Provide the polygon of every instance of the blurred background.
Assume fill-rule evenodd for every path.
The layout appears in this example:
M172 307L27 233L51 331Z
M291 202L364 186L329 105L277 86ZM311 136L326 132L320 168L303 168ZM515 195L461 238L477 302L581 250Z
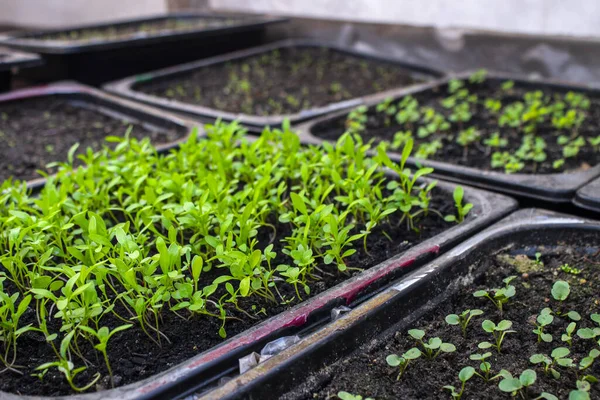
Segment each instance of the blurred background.
M589 84L600 84L598 40L600 36L600 3L596 0L465 0L461 1L439 0L417 1L399 0L288 0L139 0L135 1L107 0L98 1L76 0L0 0L0 27L5 32L14 30L55 28L182 11L225 12L251 14L255 13L291 17L290 23L275 25L268 28L263 42L298 37L316 38L359 50L392 57L399 57L408 62L429 64L443 70L458 71L483 67L494 70Z

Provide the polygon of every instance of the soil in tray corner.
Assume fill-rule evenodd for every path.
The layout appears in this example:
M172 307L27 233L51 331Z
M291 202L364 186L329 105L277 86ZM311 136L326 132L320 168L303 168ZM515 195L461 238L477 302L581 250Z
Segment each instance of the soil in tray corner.
M149 136L154 145L171 142L182 137L183 133L172 130L151 130L144 126L108 116L64 99L52 98L38 98L0 104L0 182L11 177L15 180L29 180L41 177L36 170L42 170L50 173L54 171L45 167L49 162L67 162L69 149L75 144L80 143L76 154L84 153L89 146L95 151L100 149L105 145L111 145L104 140L106 136L123 136L131 126L130 136L140 139Z
M422 357L411 362L400 380L395 380L400 370L386 364L386 357L391 354L402 354L418 344L404 331L398 331L390 338L370 345L370 349L360 351L312 375L308 382L321 382L303 385L282 397L286 400L335 399L339 390L380 400L405 399L450 399L450 391L442 389L445 385L461 386L457 374L463 367L472 366L479 372L479 361L469 360L470 355L491 352L492 356L486 360L491 363L492 377L504 368L517 377L524 369L534 369L538 378L528 391L529 399L535 398L542 392L548 392L562 399L567 399L570 391L576 389L576 368L554 367L562 374L558 380L546 374L540 364L534 366L529 359L532 354L550 354L555 347L570 347L561 338L571 320L565 316L559 317L555 315L552 323L543 330L554 337L551 343L539 342L534 332L536 317L544 307L564 312L575 310L582 316L574 332L569 356L576 365L594 348L598 348L597 340L579 338L575 332L581 328L592 328L596 326L589 316L600 311L600 253L586 243L576 247L564 246L536 249L542 253L543 266L535 265L532 256L502 254L479 261L489 266L489 272L469 286L461 289L453 296L412 324L409 329L425 330L427 339L437 337L456 346L456 352L443 354L431 361ZM511 399L510 394L498 390L499 379L486 384L481 378L475 376L467 382L462 399ZM473 292L483 289L504 287L503 279L517 275L511 283L516 287L516 295L511 299L502 315L488 299L474 297ZM515 333L507 334L499 354L495 349L479 350L477 344L484 341L493 341L493 336L482 329L482 321L487 319L497 323L503 319L512 321ZM458 325L448 325L444 318L449 314L459 314L466 309L481 309L485 314L473 318L468 326L465 339ZM570 283L570 294L563 305L552 298L551 288L558 279ZM598 378L600 372L598 358L594 365L579 375L590 374ZM590 397L597 400L600 390L597 384L592 386ZM581 271L577 274L564 272L561 266L566 265Z
M540 86L536 87L520 86L517 82L509 89L503 88L504 81L494 78L487 78L484 82L474 83L465 80L462 88L451 93L448 85L436 86L390 102L389 114L372 106L365 114L364 129L357 128L357 132L366 140L384 141L392 143L400 139L396 134L410 131L415 141L416 157L485 170L511 173L546 174L589 169L600 161L600 148L598 144L592 145L589 140L600 141L597 127L600 122L600 98L583 93L589 101L589 109L580 109L564 97L568 90L554 90ZM323 121L313 127L311 133L321 139L336 140L348 129L350 121L344 116ZM561 116L571 110L585 114L585 118L579 127L558 129L553 121L555 112L552 107L559 108L562 103ZM531 136L535 138L528 147L524 147L527 124L527 111L537 112L535 107L545 108ZM575 156L565 156L564 149L582 140ZM500 164L493 166L493 156L495 152L506 153ZM460 104L469 104L469 120L459 120L468 116L460 110ZM496 132L499 136L496 143L504 142L499 146L486 143ZM521 120L519 127L508 126L511 116ZM461 133L472 129L471 135L465 134L466 146L459 141ZM496 100L501 108L493 112L489 100ZM399 123L396 117L404 113L400 118L408 118L408 122ZM443 106L444 101L454 102L455 106ZM559 136L570 139L559 145ZM401 105L402 101L411 97L415 100ZM535 98L536 91L544 94L541 98ZM508 116L506 124L500 120ZM461 90L466 90L465 95L461 97ZM431 131L425 137L425 129ZM397 141L400 151L403 146ZM508 159L517 155L519 159ZM546 155L541 156L540 148ZM392 106L397 111L392 113ZM529 107L538 101L537 105Z
M306 48L300 47L277 50L239 60L204 67L188 75L180 75L175 78L136 85L135 89L148 94L228 112L262 116L288 114L293 114L305 110L411 84L415 82L409 71L393 64L349 55L325 48Z

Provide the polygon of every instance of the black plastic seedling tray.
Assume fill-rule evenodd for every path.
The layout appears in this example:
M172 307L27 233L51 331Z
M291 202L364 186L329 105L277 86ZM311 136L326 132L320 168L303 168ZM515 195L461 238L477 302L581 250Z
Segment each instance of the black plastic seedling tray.
M11 80L13 72L23 69L43 64L43 60L36 54L27 53L10 49L5 47L0 47L0 92L10 90L11 86Z
M66 29L21 33L0 42L6 45L21 50L35 52L41 54L46 62L46 66L27 74L30 79L40 81L71 79L94 85L142 72L260 44L262 33L267 25L285 21L285 19L262 16L242 16L201 13L176 13L160 16L116 21L109 23L71 27ZM202 26L192 29L133 34L129 37L110 40L99 39L89 40L66 40L60 36L84 30L97 30L112 27L123 27L147 24L166 20L187 21L197 20L223 23L219 26ZM51 34L52 40L45 39Z
M237 370L239 358L254 351L259 351L268 343L278 338L306 331L328 320L332 309L337 306L358 304L383 289L392 281L422 265L511 212L516 206L516 201L508 197L471 188L465 187L465 201L475 204L470 216L462 224L456 225L441 233L319 294L287 311L268 319L175 367L139 382L118 388L100 392L64 397L75 400L92 400L108 398L117 398L121 400L140 399L174 399L183 393L192 393L198 389L213 385L223 376ZM437 187L450 195L456 185L440 181ZM18 396L0 392L0 398L15 399L23 399Z
M104 89L119 95L186 115L201 120L214 120L219 118L226 121L238 120L252 131L259 132L266 126L280 126L285 119L289 120L292 125L329 113L339 110L357 106L369 102L374 95L355 98L304 110L294 114L262 116L228 112L216 109L147 94L137 90L141 86L169 80L175 77L188 75L203 68L225 64L272 52L274 50L279 50L291 48L324 48L366 60L380 61L397 67L401 70L405 70L407 75L417 80L426 81L441 77L442 73L434 69L407 63L400 60L375 56L362 52L327 43L309 40L287 40L208 59L168 68L146 74L134 76L105 85ZM386 89L387 97L391 92Z
M600 175L600 164L594 165L590 169L580 171L548 174L528 174L518 173L510 174L494 171L487 171L440 161L428 160L417 160L410 157L408 163L412 165L420 165L435 168L434 176L455 182L466 184L514 196L521 200L539 200L546 204L570 203L579 188ZM600 97L600 90L583 85L561 83L552 81L527 79L521 77L494 73L489 73L485 79L498 82L512 80L517 87L544 88L565 92L571 90L585 93L591 97ZM320 143L324 140L318 136L326 127L339 124L348 115L346 110L299 125L296 129L304 143ZM392 94L388 93L375 96L366 103L370 108L374 108L380 102L389 97L399 99L405 96L430 91L434 91L446 85L451 78L467 79L473 72L466 72L454 76L396 91ZM390 158L399 160L400 154L390 153Z
M66 99L68 103L83 108L88 109L119 120L140 124L152 130L162 131L171 130L180 134L181 138L173 142L156 144L156 148L160 152L167 151L178 146L181 142L186 140L195 124L182 118L160 110L116 97L94 88L73 82L60 82L52 85L36 87L0 94L0 105L4 105L25 102L31 99L42 98L57 98ZM27 181L27 186L31 189L38 189L42 187L46 180L42 178Z
M576 206L593 212L600 213L600 178L598 178L584 186L578 190L574 199L573 202Z
M467 285L484 272L483 268L473 270L472 265L497 251L508 248L513 252L527 250L529 246L553 246L557 244L576 244L582 237L595 244L595 248L585 248L592 253L600 248L600 222L570 216L537 209L524 209L513 214L396 282L391 287L320 330L287 349L205 395L196 395L188 398L207 400L260 399L276 399L288 392L309 393L320 384L314 380L307 380L311 374L348 356L365 345L370 348L389 339L398 331L404 332L426 312L444 303L459 287Z

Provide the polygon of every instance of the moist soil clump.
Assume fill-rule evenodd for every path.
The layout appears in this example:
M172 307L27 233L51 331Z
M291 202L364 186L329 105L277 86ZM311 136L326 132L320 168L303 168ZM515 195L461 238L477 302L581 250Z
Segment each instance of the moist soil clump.
M306 384L283 396L284 400L333 399L340 390L380 400L405 399L449 399L450 391L441 388L447 384L460 388L458 373L463 367L472 366L478 373L480 361L469 360L470 355L490 351L493 355L485 361L491 362L492 377L504 368L516 377L527 368L537 372L537 380L528 391L529 398L537 398L541 392L548 392L562 399L568 398L570 391L576 389L576 368L555 367L561 374L559 380L545 374L542 366L532 364L529 359L532 354L550 354L555 347L566 347L571 350L569 356L577 366L592 348L597 348L595 341L580 338L574 333L571 347L560 338L571 321L566 315L554 317L554 321L543 330L553 335L552 343L539 342L536 334L532 332L537 315L546 307L565 312L573 310L579 312L581 318L576 329L597 327L590 319L590 315L600 310L600 283L598 276L600 269L600 252L596 252L597 247L588 247L588 242L579 245L542 248L527 252L531 261L536 250L542 252L543 268L534 268L532 263L523 263L523 255L507 254L493 255L480 261L479 265L487 266L486 273L469 286L460 289L445 301L408 327L426 331L425 339L437 337L456 346L456 352L443 354L432 360L421 358L411 361L400 381L395 380L400 369L387 365L386 357L391 354L402 354L418 344L405 330L396 332L385 340L378 340L370 344L368 349L362 349L330 366L314 373L308 381L320 383ZM510 394L498 390L499 379L486 383L477 375L466 383L463 399L510 399ZM487 298L477 298L472 295L476 290L504 287L503 278L518 276L511 282L516 288L516 294L505 307L503 315ZM514 333L507 334L499 354L494 348L487 350L478 349L477 344L484 341L494 341L492 335L482 330L482 322L487 319L496 323L504 319L512 321ZM450 314L458 314L467 309L482 309L484 314L470 320L465 339L458 325L448 325L444 318ZM571 292L562 306L551 294L553 283L559 280L569 282ZM590 374L598 377L600 366L597 362L579 376ZM600 391L597 384L592 384L590 398L598 398ZM562 268L565 264L581 272L577 274L564 272Z
M427 157L432 160L490 171L503 172L503 167L492 168L491 164L492 156L495 151L507 152L514 155L521 146L524 135L522 127L499 126L498 116L485 107L484 100L489 99L499 100L503 106L521 100L526 93L540 90L546 95L552 96L558 93L564 95L566 91L553 90L542 87L530 87L520 86L516 83L510 91L502 90L502 80L489 78L482 83L474 84L465 81L465 86L471 94L477 96L478 102L472 105L470 121L464 122L451 122L449 130L435 132L426 137L417 137L417 130L426 125L421 122L399 124L395 118L387 116L373 107L368 110L366 123L360 133L365 141L372 139L377 142L384 141L392 143L397 132L410 130L413 134L415 150L422 144L430 144L439 139L442 145L434 154ZM591 145L582 146L575 157L564 158L564 164L557 168L552 162L563 158L563 145L556 143L559 133L548 119L537 126L535 136L544 139L546 158L541 162L526 162L523 169L515 172L527 174L547 174L589 169L600 161L600 153ZM443 85L411 94L420 106L430 107L445 117L448 122L452 110L442 106L441 102L450 96L447 85ZM589 94L590 106L585 119L578 131L579 136L586 141L599 135L597 127L600 122L600 99ZM347 119L343 116L325 121L314 126L311 133L319 138L336 141L347 129ZM465 148L456 141L460 132L472 127L480 134L481 139ZM483 143L484 139L489 138L496 132L506 140L506 146L501 148L491 148Z
M267 53L225 63L204 67L190 74L154 83L146 83L136 86L136 90L156 96L228 112L262 116L300 113L300 111L371 94L380 91L408 85L417 82L407 70L392 64L349 55L325 48L291 48L271 51Z
M75 144L80 143L75 154L83 154L89 147L96 151L107 145L114 145L105 141L106 136L122 136L131 128L130 137L141 138L150 137L154 145L168 143L182 137L183 133L172 130L157 130L100 113L77 103L63 99L49 98L39 98L13 102L0 105L0 182L12 178L16 180L29 180L40 177L38 169L50 174L55 170L45 166L52 162L67 162L69 149Z
M116 386L130 384L161 372L223 342L217 333L221 324L217 318L192 317L188 319L178 317L175 313L163 313L158 326L164 335L159 347L137 326L115 336L107 347ZM317 282L311 282L311 295L302 294L305 300L361 272L351 268L368 269L393 256L403 252L411 247L448 229L450 225L433 212L419 221L420 234L407 230L404 224L400 226L386 224L376 228L367 238L368 255L364 250L362 243L355 245L357 252L345 259L349 268L348 273L326 274ZM18 357L15 364L24 367L18 370L23 374L7 371L0 375L0 390L23 395L38 395L53 396L74 394L63 375L54 368L48 370L42 380L32 375L36 373L34 368L54 357L52 349L45 341L44 335L36 332L28 332L19 338ZM233 318L226 323L227 336L231 337L270 317L285 311L299 303L297 299L287 304L274 305L266 300L241 298L239 302L240 309L249 311L243 314L232 307L227 310ZM103 377L96 386L97 391L111 388L105 363L90 343L83 340L80 347L81 353L89 362L88 368L76 377L75 383L81 385L91 381L99 371ZM439 201L445 195L438 189L433 189L431 207L445 215L454 212L453 205ZM108 315L102 319L102 325L112 329L123 324L121 320ZM282 296L289 299L295 297L293 285L281 284L279 290ZM219 271L213 270L202 275L202 284L209 284L219 275ZM278 255L274 263L293 263L292 259L275 247ZM285 225L277 225L278 235L272 243L279 243L280 238L290 234ZM23 318L23 326L37 317L31 310ZM271 230L258 233L258 239L270 237ZM56 326L50 326L50 330L58 331L61 323L55 318ZM118 306L114 310L121 315L127 315L126 311ZM365 228L357 225L358 230ZM385 236L383 230L390 238Z

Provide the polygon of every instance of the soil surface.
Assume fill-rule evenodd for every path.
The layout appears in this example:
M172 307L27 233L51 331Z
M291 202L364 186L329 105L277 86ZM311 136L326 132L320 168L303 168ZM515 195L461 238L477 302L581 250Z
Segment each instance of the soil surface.
M114 144L105 142L104 138L108 136L123 136L131 125L131 137L141 138L150 137L154 145L167 143L182 137L183 132L150 130L146 127L103 114L97 111L85 108L81 104L58 98L36 98L0 104L0 182L12 177L16 180L28 180L41 177L36 171L40 169L50 173L54 170L46 168L46 164L57 161L67 161L68 151L74 144L80 143L76 154L84 153L88 147L98 151L102 146Z
M407 70L392 64L349 55L325 48L305 48L299 47L277 50L243 59L201 68L193 73L162 81L140 84L134 89L150 94L192 104L229 112L263 116L269 115L292 114L300 111L362 96L385 90L408 85L415 82Z
M282 397L286 400L335 399L340 390L380 400L391 399L450 399L450 392L441 388L448 384L459 388L458 372L465 366L472 366L479 372L479 361L470 361L469 355L489 351L493 354L489 359L494 374L504 368L517 377L524 369L535 369L538 381L530 388L528 398L533 399L542 392L548 392L562 399L567 399L570 391L576 388L576 375L573 369L557 367L561 374L560 380L545 374L543 368L530 363L529 356L539 353L550 354L555 347L569 347L560 339L570 321L566 316L556 318L544 331L553 335L553 343L538 342L536 334L532 333L536 316L545 307L564 312L575 310L583 317L577 324L577 329L595 327L589 315L600 311L600 253L596 244L589 248L587 243L576 246L559 246L527 250L531 260L536 251L542 252L543 267L528 262L519 264L519 269L512 265L524 255L506 254L495 255L479 262L489 271L468 287L461 288L455 294L412 324L410 328L426 330L426 338L438 337L456 346L457 352L439 355L434 361L421 358L410 363L400 381L396 381L399 370L387 365L386 358L389 354L402 354L418 344L404 331L399 331L386 340L378 340L366 350L359 351L312 375L310 382L322 382L318 387L307 385L298 388ZM506 305L503 316L487 298L476 298L472 295L476 290L502 287L504 278L514 275L518 276L512 283L516 289L516 296ZM499 355L495 349L481 351L476 345L483 341L493 341L493 336L482 329L481 324L486 318L495 322L505 319L512 321L514 333L506 335ZM462 399L508 399L513 397L497 389L498 381L487 383L475 375L467 384ZM445 321L445 315L459 313L468 309L482 309L484 314L472 319L467 330L467 337L463 338L460 327L448 325ZM569 356L577 363L598 345L593 341L581 339L574 333ZM563 305L551 297L552 284L558 280L569 281L571 293ZM576 275L564 272L560 267L565 263L582 270ZM600 373L600 362L596 363L585 372L596 376ZM593 400L600 397L600 385L593 385L590 395Z
M516 84L510 92L501 91L502 80L488 78L484 83L475 85L465 82L469 92L478 96L479 102L473 109L471 120L461 125L453 123L447 133L435 133L425 138L419 138L416 134L419 124L409 125L399 125L393 117L388 124L384 114L376 112L374 107L369 109L366 129L360 134L366 139L392 142L396 132L409 129L413 131L413 137L415 141L415 150L421 143L428 143L436 139L442 139L443 147L428 159L486 170L491 170L491 154L495 151L480 143L476 143L468 147L466 155L463 147L454 141L461 130L473 127L480 132L482 138L488 137L495 132L499 132L500 136L507 139L508 145L500 150L513 154L521 145L524 133L519 129L499 126L497 117L488 111L483 104L483 100L490 98L501 100L503 105L522 99L524 94L536 90L541 90L547 94L563 93L567 91L552 90L541 87L523 87ZM538 126L536 135L543 138L546 142L547 161L536 164L532 162L525 163L525 167L517 173L532 174L544 174L586 169L600 163L600 153L596 152L588 145L582 147L576 157L566 159L562 168L554 169L551 161L562 158L563 146L556 143L557 131L549 121ZM446 84L435 88L422 91L412 95L418 102L420 106L432 107L447 118L452 113L439 102L449 96ZM588 95L591 103L588 114L579 131L581 137L586 139L598 136L598 124L600 124L600 98ZM311 134L324 139L335 140L345 132L346 117L340 117L317 124L313 128ZM503 168L493 170L503 171Z
M135 326L124 333L115 335L109 343L108 349L116 387L132 383L159 373L223 342L218 335L220 321L216 318L204 318L197 316L187 319L180 318L172 312L163 312L158 326L164 335L159 346L151 341L139 327ZM46 343L43 335L29 331L19 339L19 351L16 364L23 366L21 375L8 371L0 375L0 391L22 394L54 396L74 393L64 378L54 367L41 380L31 375L37 366L55 357L51 347ZM355 246L358 252L346 259L349 268L368 269L453 226L431 213L417 224L421 230L420 234L395 226L382 226L367 237L368 255L364 251L362 245ZM253 302L243 299L239 302L240 308L251 311L251 317L230 307L232 319L226 324L227 335L231 337L270 317L282 312L297 304L297 300L285 305L262 302ZM79 340L81 353L90 363L87 370L76 377L75 383L82 386L91 381L98 371L103 377L94 389L101 390L110 388L107 371L100 354L85 340ZM353 270L345 274L326 274L320 282L310 282L311 294L303 296L305 300L361 272ZM431 207L437 209L444 215L453 212L453 205L440 200L441 190L434 189ZM291 299L294 295L293 286L281 283L278 287L283 296ZM280 249L274 248L278 255L274 261L274 265L293 262ZM201 283L209 285L220 272L213 270L202 275ZM122 321L110 319L110 315L102 318L102 324L111 328L122 325ZM277 226L278 235L272 243L279 243L279 239L289 234L282 226ZM270 230L258 234L259 243L272 234ZM35 318L32 312L22 317L23 325ZM126 310L116 308L118 314L127 315ZM381 233L382 228L390 236L392 242ZM49 330L57 331L61 328L58 323ZM364 227L356 226L357 231ZM321 264L322 269L328 268Z
M84 29L78 29L52 34L48 34L37 37L31 37L32 39L48 41L46 40L53 40L75 42L112 41L138 38L164 34L175 32L189 31L203 29L216 28L236 24L240 20L232 19L198 18L189 18L181 19L171 18L164 20L113 26Z

